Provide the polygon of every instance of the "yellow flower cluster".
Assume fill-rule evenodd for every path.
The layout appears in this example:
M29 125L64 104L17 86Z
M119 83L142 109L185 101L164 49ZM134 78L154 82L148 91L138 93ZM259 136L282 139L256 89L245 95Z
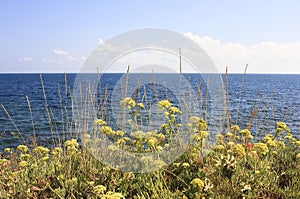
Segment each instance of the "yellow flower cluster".
M284 122L277 122L276 125L276 131L275 132L276 136L277 136L281 135L284 130L286 133L290 133L290 130Z
M205 120L196 116L191 116L189 119L190 122L192 122L187 124L193 128L196 128L198 132L199 130L201 131L205 131L207 128L208 127L206 122L204 121Z
M156 134L155 136L162 141L166 140L165 139L165 135L162 133L158 133L160 134Z
M298 147L300 147L300 141L298 140L299 141L295 141L294 144Z
M186 168L190 167L190 164L186 162L182 163L182 165L185 169Z
M264 143L255 143L254 146L256 150L257 148L258 153L265 155L269 152L268 146Z
M274 138L275 137L271 134L268 134L261 140L265 143L269 141L269 140L273 140Z
M36 153L45 155L48 154L49 150L49 149L42 146L39 146L35 148L32 150L35 154Z
M101 130L104 134L109 135L113 135L114 133L114 132L111 127L107 126L101 126Z
M276 140L269 140L265 143L270 147L277 147L277 143Z
M0 165L4 164L8 162L10 161L6 159L5 159L0 159Z
M62 149L59 147L55 147L51 153L53 155L58 156L62 153Z
M26 167L28 164L28 162L26 161L20 161L19 164L20 167Z
M217 145L214 147L215 149L220 151L225 150L225 147L222 145Z
M143 103L139 103L137 104L140 108L144 108L144 107Z
M277 130L278 128L283 129L288 132L289 130L289 129L285 123L283 122L277 122L276 125Z
M28 148L26 145L19 145L17 148L17 150L21 152L21 153L25 153L28 152L29 149Z
M240 133L242 136L243 137L250 138L248 139L253 139L253 137L248 129L242 129L240 132Z
M230 130L231 128L231 130L236 132L240 130L239 126L238 125L234 125L232 126L231 126Z
M234 152L239 155L244 156L245 154L245 148L240 144L236 144L233 148Z
M31 155L29 154L21 154L20 157L21 160L27 160L31 158Z
M151 137L146 141L148 142L146 142L149 147L155 147L158 143L157 139L153 137Z
M106 122L101 119L96 119L94 122L95 125L101 125L99 126L106 125Z
M70 155L74 155L77 151L79 145L77 141L74 139L70 139L72 140L67 140L64 144L65 147L67 147L67 153Z
M111 192L113 191L108 191L108 192L100 197L102 199L124 199L125 198L121 193Z
M94 194L96 194L98 196L104 194L105 190L106 192L106 187L102 185L98 185L94 187L93 190Z
M230 132L228 132L224 135L229 138L233 136L234 135Z
M194 179L189 183L193 186L201 189L204 187L204 183L201 179L197 178L196 178Z
M126 108L127 107L129 109L131 109L131 107L135 107L136 106L136 102L131 98L129 97L128 97L124 98L124 99L120 101L120 105L122 108Z
M293 139L293 135L291 133L287 133L284 138L288 140L292 140Z
M169 108L172 104L167 100L162 100L158 102L158 106L160 109L164 109Z
M117 130L115 133L115 135L120 136L124 136L125 134L126 133L120 130Z
M182 114L182 113L178 108L174 107L170 107L169 110L169 114L174 114L179 113L177 114Z

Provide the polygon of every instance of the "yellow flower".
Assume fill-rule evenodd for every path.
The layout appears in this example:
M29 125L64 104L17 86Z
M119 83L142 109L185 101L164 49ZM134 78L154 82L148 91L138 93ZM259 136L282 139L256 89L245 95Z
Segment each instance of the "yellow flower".
M30 154L21 154L20 157L22 160L27 160L32 157L31 156Z
M72 147L73 146L77 148L79 146L78 142L74 139L70 139L72 140L67 140L64 144L65 147Z
M210 134L206 131L200 131L200 134L202 138L205 138Z
M204 183L201 179L197 178L194 179L189 183L193 185L191 186L197 187L201 189L204 187Z
M10 148L6 148L5 147L4 152L10 152L12 150Z
M182 165L185 169L186 168L190 167L190 164L186 162L182 163Z
M175 107L171 107L170 109L169 107L169 113L171 114L175 114L176 113L181 114L182 113L179 109Z
M236 144L233 142L228 142L227 144L230 148L234 146Z
M51 154L56 155L60 155L62 153L62 149L59 147L55 147L51 153Z
M94 122L95 125L101 125L99 126L103 125L106 125L106 122L101 119L96 119Z
M131 98L128 97L124 98L122 101L121 99L120 106L123 108L128 107L126 108L130 109L130 107L135 107L136 106L136 102Z
M189 119L190 123L187 123L187 125L193 132L202 131L200 130L205 131L207 129L207 125L205 121L203 119L196 116L191 116Z
M234 149L235 153L236 153L243 156L245 155L245 151L244 147L240 144L236 144L233 149Z
M240 129L238 125L234 125L233 127L232 125L230 129L233 131L239 131Z
M277 122L276 124L276 128L278 128L286 130L287 129L287 125L283 122Z
M165 109L171 106L172 104L167 100L162 100L158 102L158 107L161 109Z
M169 116L169 112L165 111L164 114L165 117L168 117Z
M17 150L24 153L28 152L28 147L24 145L19 145L17 148Z
M102 185L98 185L93 188L93 192L97 195L104 194L105 190L106 192L106 187Z
M120 130L117 130L116 133L116 135L120 136L124 136L125 134L126 133Z
M287 133L285 137L283 138L290 140L294 137L293 136L291 133Z
M19 166L22 167L24 167L28 165L28 162L26 161L21 161L20 163L19 161Z
M67 147L67 153L70 155L75 155L75 154L77 151L78 146L79 146L78 142L74 139L70 139L72 140L67 140L64 144L65 147Z
M156 149L158 151L162 151L163 149L163 147L159 146L157 146Z
M101 129L104 134L108 135L112 135L113 133L113 131L111 127L107 126L102 126Z
M276 147L277 146L277 142L274 140L269 140L265 143L269 146L272 147Z
M155 136L161 140L165 140L165 135L161 133L160 133Z
M180 163L173 163L173 166L178 167L180 166Z
M138 103L138 105L140 108L144 108L144 105L142 103Z
M223 135L219 133L219 134L216 135L216 139L219 140L223 140L224 136Z
M122 139L119 139L115 142L118 144L122 146L122 145L126 144L126 140Z
M277 142L278 146L279 146L283 148L285 148L285 143L283 141L279 141Z
M45 161L46 161L50 158L47 156L44 157L40 160Z
M157 145L158 142L156 138L152 137L150 137L147 142L147 145L153 147L156 145Z
M118 150L118 147L113 144L111 144L106 148L112 151L114 151Z
M269 150L266 144L264 143L255 143L254 146L257 150L258 152L264 155L266 155L269 151Z
M228 132L224 135L227 137L232 137L234 135L230 132Z
M300 147L300 141L295 141L294 144L299 147Z
M300 160L300 154L299 152L296 156L297 159Z
M47 154L49 151L49 149L41 146L39 146L34 149L33 150L34 153Z
M9 160L5 159L0 159L0 165L1 165L5 163L9 162Z
M240 131L240 134L244 137L250 137L251 135L250 131L248 129L244 129Z
M88 185L92 186L96 183L94 181L88 181Z
M218 145L214 147L215 149L220 150L224 150L226 148L222 145Z
M121 193L117 193L110 191L109 190L106 194L101 196L101 199L124 199L125 198Z

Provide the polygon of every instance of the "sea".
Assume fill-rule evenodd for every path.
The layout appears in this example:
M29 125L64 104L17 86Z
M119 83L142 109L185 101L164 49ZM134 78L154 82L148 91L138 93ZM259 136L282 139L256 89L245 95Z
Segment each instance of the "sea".
M32 142L32 136L36 136L39 143L46 145L53 143L53 137L59 137L69 133L68 130L72 124L72 92L77 74L0 74L0 150L9 147L15 147L20 144ZM231 124L237 124L242 128L247 128L251 119L251 132L257 138L269 133L273 133L277 121L282 121L287 123L293 135L299 138L300 132L300 74L230 74L226 77L223 73L222 81L227 92L226 98L228 99L226 106L229 110ZM101 74L101 89L108 93L113 92L120 79L127 75L119 73ZM201 74L183 74L191 85L192 89L197 93L197 86L201 81ZM207 93L203 90L203 99ZM79 132L71 132L75 134Z

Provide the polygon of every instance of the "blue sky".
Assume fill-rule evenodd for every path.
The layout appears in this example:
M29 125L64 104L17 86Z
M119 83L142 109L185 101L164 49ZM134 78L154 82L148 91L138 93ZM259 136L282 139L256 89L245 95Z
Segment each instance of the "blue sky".
M224 1L218 0L205 1L197 0L179 1L171 0L157 1L136 0L126 1L76 1L66 0L62 1L48 0L9 1L3 0L0 7L0 72L76 72L89 54L96 48L100 40L105 40L129 30L147 27L153 27L169 29L182 33L199 43L223 72L227 64L232 72L243 72L244 65L249 64L249 72L256 73L300 73L300 1L257 1L237 1L230 0Z

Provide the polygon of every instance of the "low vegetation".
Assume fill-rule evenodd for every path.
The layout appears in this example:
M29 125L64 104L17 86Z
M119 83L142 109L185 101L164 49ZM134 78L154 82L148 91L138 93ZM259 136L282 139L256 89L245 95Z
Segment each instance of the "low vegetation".
M159 130L148 132L144 132L138 129L137 112L143 108L143 104L137 103L132 98L124 98L121 102L121 106L131 113L132 119L130 120L131 132L126 132L115 129L102 119L94 120L94 125L97 130L96 134L88 134L81 138L85 142L81 142L77 138L66 140L62 146L52 147L19 145L16 149L7 148L0 153L0 198L98 198L109 199L132 198L244 198L300 198L300 141L293 137L293 132L282 122L277 122L274 131L261 138L255 139L249 129L241 129L236 125L229 126L226 133L211 135L208 131L208 126L202 118L195 116L190 117L186 124L176 123L176 117L182 113L179 107L172 106L168 100L163 100L158 103L160 109L165 119ZM152 161L145 158L139 164L144 162L145 166L153 164L159 167L157 171L142 173L123 172L107 166L97 159L86 145L90 142L105 142L98 137L104 135L105 139L111 139L112 143L107 150L113 151L117 149L133 152L146 153L158 151L162 152L182 130L181 125L187 126L190 143L183 154L174 162L168 165L162 161ZM205 150L211 136L215 136L215 142L209 147L209 151Z

